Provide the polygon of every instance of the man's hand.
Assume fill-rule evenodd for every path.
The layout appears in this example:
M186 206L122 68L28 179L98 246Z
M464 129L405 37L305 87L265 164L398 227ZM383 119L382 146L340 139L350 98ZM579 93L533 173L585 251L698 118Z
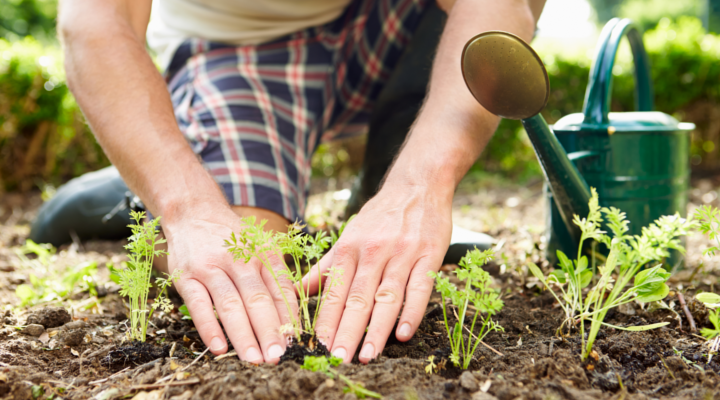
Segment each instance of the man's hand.
M396 330L396 337L403 342L409 340L417 329L425 313L427 302L433 287L433 281L426 273L439 270L450 239L452 192L444 193L425 186L392 188L383 191L367 203L346 228L338 243L321 261L321 270L325 270L331 265L344 271L342 278L344 284L332 288L323 304L316 329L318 337L332 350L332 354L349 362L353 356L369 322L369 326L359 358L361 362L366 363L376 357L383 349L405 300L405 305ZM308 277L315 291L317 272Z
M240 358L248 362L259 363L263 361L277 363L287 344L279 330L282 325L291 321L280 290L267 269L256 259L247 264L236 262L222 245L233 231L239 232L242 226L240 219L227 205L219 205L199 215L194 215L172 221L163 220L163 229L168 241L170 273L177 268L183 271L176 285L178 291L185 301L195 325L203 341L214 354L224 354L228 348L225 336L213 310L213 306L228 336ZM297 315L297 303L293 286L287 278L280 276L279 280L293 310L293 315ZM273 264L277 272L284 268L278 259Z
M437 271L448 248L451 232L451 202L456 186L477 158L497 127L499 119L480 106L467 89L461 74L460 60L463 47L470 38L483 31L500 30L512 32L529 42L545 0L449 0L440 2L449 15L435 59L427 98L410 134L378 195L369 201L349 225L333 250L321 260L320 271L333 267L344 270L344 284L333 287L320 313L317 331L334 354L349 362L355 353L366 327L370 323L359 357L363 364L376 357L383 349L404 301L404 308L395 334L399 341L406 341L411 338L422 319L434 283L427 275L427 271ZM304 283L316 286L317 272L313 271Z
M227 343L213 309L213 305L240 358L252 362L276 362L286 346L279 330L281 324L288 321L285 304L278 300L280 292L267 271L256 261L249 264L233 263L232 257L222 246L232 231L242 228L237 207L231 209L217 185L198 160L177 126L167 87L145 49L145 33L151 10L150 0L63 0L59 6L58 31L63 43L68 84L104 150L132 191L139 195L152 214L160 216L169 247L169 270L183 270L177 288L187 305L201 337L214 354L227 352ZM295 299L290 284L285 284L288 300ZM262 210L252 212L262 218Z

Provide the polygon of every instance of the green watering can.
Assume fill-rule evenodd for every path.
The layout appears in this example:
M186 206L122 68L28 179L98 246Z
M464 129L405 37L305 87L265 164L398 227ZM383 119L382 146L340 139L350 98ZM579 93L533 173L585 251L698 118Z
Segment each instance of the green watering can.
M547 257L552 264L556 264L556 251L561 250L569 255L576 254L581 231L572 221L574 214L587 217L591 186L597 189L601 206L614 206L626 212L631 234L640 234L642 228L661 216L678 212L684 217L688 200L690 133L694 128L693 124L680 122L666 114L653 111L653 98L648 61L640 33L630 20L612 19L602 30L591 70L582 113L569 115L559 120L551 130L540 113L547 103L550 87L547 73L540 58L529 45L515 35L497 31L484 32L471 39L462 52L462 70L467 86L482 106L492 113L505 118L520 120L528 134L545 175L549 210L547 222ZM635 64L635 96L637 112L609 113L613 66L620 40L625 36L629 39Z

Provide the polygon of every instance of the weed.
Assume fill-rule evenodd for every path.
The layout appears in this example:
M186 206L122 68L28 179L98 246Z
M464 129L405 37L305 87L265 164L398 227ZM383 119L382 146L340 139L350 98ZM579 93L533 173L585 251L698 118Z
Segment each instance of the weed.
M458 279L465 282L464 290L458 290L454 284L446 277L442 277L442 273L429 272L428 275L436 280L436 289L441 295L442 299L444 320L452 352L450 359L455 366L459 366L462 358L462 368L467 369L474 353L483 338L491 331L503 331L503 328L494 322L491 317L502 309L503 303L499 298L498 293L487 287L489 279L489 274L481 268L485 264L494 257L493 249L481 251L476 248L465 255L459 262L459 267L455 272ZM445 303L449 298L453 305L459 308L460 314L455 325L452 330L448 321ZM464 321L471 302L476 310L469 329L467 343L465 341L463 333ZM485 313L486 317L481 317L481 327L478 335L474 337L474 329L480 313Z
M434 363L435 355L430 355L427 360L428 364L425 368L425 372L430 375L434 373L437 369L437 365Z
M185 320L192 320L192 318L189 311L187 307L188 306L184 304L178 308L178 310L182 315L182 319Z
M303 331L315 336L315 325L321 308L327 297L327 293L332 287L342 283L341 279L342 271L331 268L323 275L327 277L325 287L322 286L322 277L318 273L318 301L313 315L309 310L310 287L302 287L302 263L319 268L319 260L327 249L337 241L346 224L341 227L340 232L329 237L323 232L319 232L314 235L307 235L302 232L303 226L296 223L289 226L288 233L268 232L264 230L266 219L257 224L254 216L242 218L244 229L237 235L232 232L230 240L226 240L225 244L235 261L242 260L246 263L253 258L257 258L271 274L276 284L282 289L279 278L284 277L291 281L299 297L301 316L293 315L291 306L282 290L281 293L291 319L291 329L298 342ZM273 260L278 260L284 268L277 272L272 267ZM290 268L285 261L285 255L289 255L293 259L294 269Z
M332 367L336 367L342 364L342 359L333 356L329 358L324 356L305 356L303 365L300 368L315 372L321 372L333 379L337 377L347 385L344 389L344 393L353 393L357 398L362 399L367 397L382 398L380 394L367 389L360 383L353 381L346 376L335 371Z
M695 216L700 222L700 229L703 234L707 235L709 239L715 241L716 245L709 248L704 251L704 255L714 255L720 251L720 211L716 208L707 205L699 207L696 211ZM709 362L720 347L720 310L711 310L709 313L709 320L715 329L705 328L701 329L701 333L707 340L711 341L709 351ZM720 295L705 292L696 295L696 299L712 309L720 307Z
M176 269L171 276L166 274L167 278L155 278L158 289L158 294L152 306L148 309L147 301L151 284L152 267L154 258L167 255L167 251L155 249L157 245L166 242L157 234L157 227L160 221L160 216L151 221L143 222L145 218L145 212L139 212L131 211L131 217L136 223L128 226L133 230L128 243L125 248L130 251L129 258L125 268L117 271L119 278L117 283L121 286L120 295L129 298L130 316L131 326L127 334L130 339L145 342L148 323L155 309L162 308L166 313L172 310L172 304L165 294L167 288L171 286L173 281L178 279L182 271Z
M78 291L87 292L92 296L97 296L96 284L94 278L97 271L97 262L85 262L73 267L63 268L51 265L56 250L49 244L38 244L28 239L25 245L15 251L20 259L24 268L32 270L28 276L29 284L22 284L18 285L15 292L21 301L20 306L29 306L66 300ZM29 253L37 257L33 259L28 258Z
M685 253L679 237L687 235L698 223L681 218L677 215L661 217L642 230L642 235L627 235L629 221L625 220L625 213L614 207L600 209L597 193L592 187L592 197L589 203L589 216L582 219L575 215L573 221L582 231L576 260L571 261L563 252L557 251L561 269L552 271L547 279L535 264L530 263L529 269L554 295L564 310L566 318L559 330L566 324L571 327L579 323L583 345L582 361L588 358L601 324L622 330L637 331L654 329L668 324L667 322L643 326L625 327L614 326L603 322L608 311L614 307L634 301L645 303L661 300L667 296L669 289L665 283L671 274L662 268L662 260L669 256L669 248ZM582 289L590 285L592 273L588 268L588 258L582 255L584 240L596 240L610 249L604 266L598 266L599 278L583 299ZM586 346L584 336L584 320L591 320L591 326ZM549 288L549 283L557 283L562 293L562 300ZM603 222L603 214L613 237L608 236L600 228ZM657 264L644 269L651 261ZM631 287L625 289L632 280Z

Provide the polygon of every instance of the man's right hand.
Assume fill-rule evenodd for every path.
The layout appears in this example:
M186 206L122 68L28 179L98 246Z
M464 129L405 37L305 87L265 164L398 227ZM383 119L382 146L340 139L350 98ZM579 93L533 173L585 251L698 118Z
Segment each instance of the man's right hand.
M67 82L104 151L120 172L127 186L141 198L153 215L162 216L162 225L168 241L170 271L183 270L176 288L184 298L203 341L215 355L227 352L227 342L213 310L213 305L240 358L252 362L276 362L286 346L279 327L288 321L288 313L269 272L256 261L246 264L235 262L223 246L233 230L237 232L241 227L240 215L254 214L261 220L268 211L257 209L239 213L239 207L231 208L213 179L203 167L178 128L167 87L145 48L145 34L150 14L151 0L64 0L59 3L58 30L64 48ZM286 296L291 303L297 305L290 283L285 281Z
M245 264L241 261L233 262L232 256L222 245L232 232L239 232L242 227L240 217L227 206L220 204L216 207L203 207L206 212L172 220L162 220L163 230L168 241L169 253L168 260L170 273L177 269L182 271L176 285L178 291L185 301L194 323L203 341L213 354L224 354L228 348L225 336L213 310L213 306L230 340L241 359L255 363L266 362L277 363L287 344L280 330L281 326L291 321L280 290L269 272L256 258ZM293 315L297 315L297 302L291 282L283 276L279 278L292 309ZM276 258L272 264L276 272L285 267Z

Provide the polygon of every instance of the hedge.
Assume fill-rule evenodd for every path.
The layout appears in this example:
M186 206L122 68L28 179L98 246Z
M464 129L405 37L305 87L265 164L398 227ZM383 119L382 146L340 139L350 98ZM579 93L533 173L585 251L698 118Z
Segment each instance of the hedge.
M103 153L83 119L82 114L65 84L61 51L56 47L47 47L28 37L12 43L0 38L0 191L25 190L48 183L56 184L83 173L109 164Z
M108 162L85 123L75 102L64 83L60 49L52 46L44 46L30 38L12 42L0 39L0 190L26 190L47 182L56 184L87 171L106 166ZM680 120L696 123L698 129L693 133L692 160L694 172L708 173L720 171L720 71L720 36L707 34L698 18L684 17L674 22L663 18L656 28L646 33L644 39L651 63L656 109L674 115ZM540 172L534 153L519 122L504 120L473 170L505 174L514 178L538 177ZM551 94L548 105L543 113L548 122L553 123L563 116L581 110L591 62L588 57L570 57L549 53L540 53L550 74ZM615 111L631 111L633 106L633 91L632 62L629 54L617 60L611 109ZM313 169L322 176L335 175L332 171L347 171L346 162L338 158L344 152L332 146L321 150ZM357 158L345 155L344 160Z

